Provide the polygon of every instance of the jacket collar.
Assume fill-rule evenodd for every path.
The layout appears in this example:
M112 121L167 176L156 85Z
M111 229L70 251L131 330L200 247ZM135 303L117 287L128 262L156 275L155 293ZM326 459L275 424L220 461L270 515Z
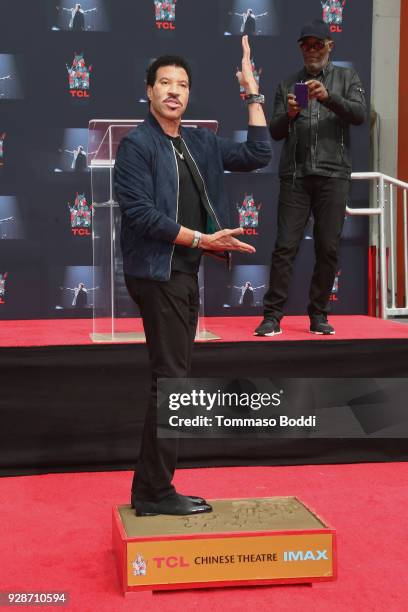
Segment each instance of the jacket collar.
M146 118L146 123L150 126L159 134L166 138L167 138L167 136L158 122L151 112L149 110L149 112ZM180 125L180 133L184 136L185 133L183 128Z

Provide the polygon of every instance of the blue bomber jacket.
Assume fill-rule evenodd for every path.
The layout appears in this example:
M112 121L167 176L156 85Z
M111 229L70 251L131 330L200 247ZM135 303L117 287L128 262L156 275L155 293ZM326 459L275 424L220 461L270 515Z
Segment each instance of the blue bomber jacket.
M170 278L174 241L179 232L178 213L179 184L177 162L171 143L154 117L150 113L143 124L131 131L121 142L117 152L114 173L114 188L122 215L121 240L124 272L137 277L165 281ZM251 171L267 165L271 156L271 145L267 127L249 126L246 143L238 143L216 136L211 130L199 128L181 128L181 137L197 168L203 182L207 213L215 231L229 227L229 208L223 181L224 171Z

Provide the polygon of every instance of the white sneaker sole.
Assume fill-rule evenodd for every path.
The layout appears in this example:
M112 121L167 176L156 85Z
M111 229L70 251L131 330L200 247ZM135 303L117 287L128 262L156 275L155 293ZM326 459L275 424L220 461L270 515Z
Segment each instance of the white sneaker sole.
M254 332L253 336L266 337L271 337L273 336L282 334L282 330L281 330L277 332L272 332L264 334L260 334L256 332Z
M310 332L311 333L317 335L335 335L336 332L334 331L327 333L316 331L309 330Z

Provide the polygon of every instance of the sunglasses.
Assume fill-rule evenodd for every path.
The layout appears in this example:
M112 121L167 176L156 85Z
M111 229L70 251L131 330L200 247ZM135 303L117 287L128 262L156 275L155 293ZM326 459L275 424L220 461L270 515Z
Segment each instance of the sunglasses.
M305 41L300 41L299 45L302 51L307 51L312 50L321 51L327 46L328 42L320 41L316 41L313 43L309 43Z

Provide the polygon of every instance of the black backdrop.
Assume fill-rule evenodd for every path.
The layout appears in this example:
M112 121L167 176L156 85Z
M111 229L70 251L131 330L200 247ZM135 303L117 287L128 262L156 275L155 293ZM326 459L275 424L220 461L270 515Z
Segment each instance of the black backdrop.
M0 78L10 76L0 81L0 137L3 141L3 155L0 159L0 219L13 218L0 224L0 275L6 276L5 291L0 308L0 317L36 319L69 314L71 302L62 289L81 279L88 284L92 255L90 230L73 236L68 205L72 205L78 193L91 202L90 172L71 170L74 149L81 144L87 148L86 129L91 118L143 118L147 111L143 82L145 67L151 59L165 53L177 53L186 57L193 66L193 87L187 118L219 120L219 134L240 139L248 121L246 110L240 98L234 73L241 57L240 32L241 18L228 13L243 13L248 6L242 0L177 0L174 20L168 15L160 15L160 3L149 0L86 0L81 3L85 10L98 9L85 15L86 31L69 31L70 14L62 9L74 6L75 2L51 0L0 0L1 39L0 44ZM250 280L256 287L264 284L275 228L278 181L276 172L280 146L275 143L273 160L267 172L251 174L227 174L225 178L230 197L232 222L235 227L239 222L238 209L247 194L252 195L258 211L257 233L246 237L257 249L256 256L235 256L232 273L212 262L206 270L207 314L250 314L239 309L238 291L231 289ZM276 84L302 65L296 41L303 21L322 16L321 0L251 0L250 6L257 15L266 11L268 15L257 19L257 34L251 38L252 57L260 74L261 90L267 97L266 111L270 116ZM367 226L364 219L348 218L345 227L339 273L333 293L333 311L339 313L362 313L366 312L367 268ZM342 24L331 18L335 44L334 61L352 63L362 78L366 91L370 90L372 0L346 0ZM313 244L309 227L302 245L288 307L288 313L299 314L305 311L308 284L313 258ZM82 97L70 93L67 68L71 67L75 54L82 54L89 73L90 86ZM369 145L368 125L352 131L354 171L368 171ZM367 206L367 187L360 182L352 186L351 206ZM257 293L253 313L258 312L262 298L262 288ZM154 19L157 7L159 20Z

